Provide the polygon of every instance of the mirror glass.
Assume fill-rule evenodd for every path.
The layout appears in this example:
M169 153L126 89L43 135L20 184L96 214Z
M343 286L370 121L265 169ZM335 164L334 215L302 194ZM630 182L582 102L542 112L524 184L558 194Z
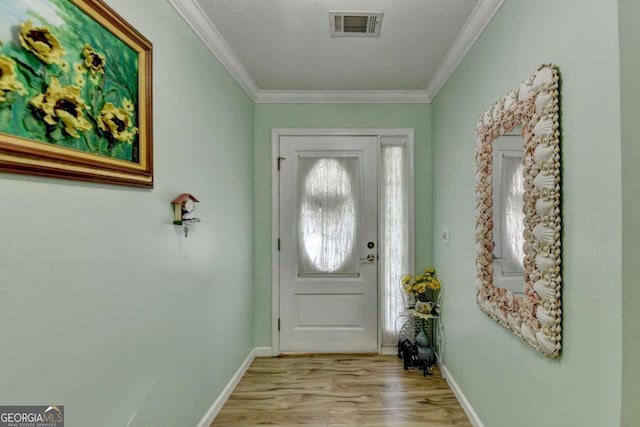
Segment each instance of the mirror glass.
M497 138L493 143L492 175L493 203L494 207L493 214L494 238L495 245L493 253L493 277L494 285L508 290L515 294L522 294L524 290L524 211L523 142L520 126L516 131Z
M478 305L483 312L546 356L554 358L560 356L561 342L561 245L559 86L559 74L556 66L547 63L536 70L530 77L492 105L480 117L476 126L476 297Z

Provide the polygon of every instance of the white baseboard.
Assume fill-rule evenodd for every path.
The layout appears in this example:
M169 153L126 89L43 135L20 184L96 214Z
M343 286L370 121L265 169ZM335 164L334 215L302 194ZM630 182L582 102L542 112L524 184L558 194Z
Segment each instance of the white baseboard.
M275 356L273 353L272 347L256 347L254 351L255 351L255 357L270 357Z
M453 377L444 364L439 359L439 363L442 374L457 398L465 413L474 427L484 427L484 425L477 414L472 407L464 394L458 385Z
M209 427L243 376L255 358L257 349L253 349L247 356L241 365L215 401L213 403L204 416L197 425L197 427Z

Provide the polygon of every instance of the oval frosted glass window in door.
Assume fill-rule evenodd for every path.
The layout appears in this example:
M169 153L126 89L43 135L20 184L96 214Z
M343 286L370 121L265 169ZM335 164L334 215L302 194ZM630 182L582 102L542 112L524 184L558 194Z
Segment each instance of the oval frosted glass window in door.
M300 158L298 174L299 226L298 240L298 275L328 274L358 274L359 265L356 250L358 235L358 203L360 196L360 186L358 170L359 157L317 158Z

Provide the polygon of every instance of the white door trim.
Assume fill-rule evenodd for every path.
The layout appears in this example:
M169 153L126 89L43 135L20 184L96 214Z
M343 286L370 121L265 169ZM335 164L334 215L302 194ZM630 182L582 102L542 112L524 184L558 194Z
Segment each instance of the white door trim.
M279 235L280 200L279 187L279 180L277 172L277 167L279 151L279 140L282 135L306 136L377 136L380 146L381 138L390 136L407 138L407 145L410 167L409 178L410 210L409 230L410 244L410 260L413 265L415 249L414 232L415 228L414 199L414 130L410 128L345 129L341 128L326 129L318 128L309 129L290 128L272 128L271 136L272 150L271 166L272 178L272 245L271 249L272 257L272 276L271 280L272 304L272 340L271 351L274 356L280 354L280 342L278 330L279 304L279 283L280 279L279 262L279 252L277 246L277 242ZM380 320L378 317L378 352L381 353ZM380 293L377 298L380 302Z

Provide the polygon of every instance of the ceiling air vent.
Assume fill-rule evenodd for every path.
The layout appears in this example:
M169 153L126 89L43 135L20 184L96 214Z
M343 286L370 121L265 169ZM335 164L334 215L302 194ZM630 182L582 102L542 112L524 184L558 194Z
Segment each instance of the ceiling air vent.
M329 11L330 25L330 29L331 37L379 37L382 20L383 16L383 12L357 12L335 11Z

